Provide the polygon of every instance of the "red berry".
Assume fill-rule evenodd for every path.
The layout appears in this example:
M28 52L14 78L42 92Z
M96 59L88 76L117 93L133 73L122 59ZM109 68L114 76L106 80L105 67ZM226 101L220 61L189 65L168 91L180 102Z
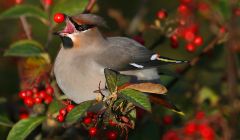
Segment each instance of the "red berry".
M21 119L26 119L30 116L29 115L28 113L22 113L19 115L19 119L23 120Z
M195 52L196 51L196 47L192 44L190 43L186 45L185 48L188 52Z
M95 127L91 127L89 130L89 135L92 137L96 135L97 133L97 128Z
M171 43L171 47L174 48L178 48L179 45L177 36L176 35L172 35L170 38Z
M38 97L35 97L34 99L34 103L39 104L43 103L42 102L42 98Z
M184 128L184 130L185 134L190 135L194 134L197 130L197 125L195 123L191 122L187 124L186 125Z
M53 4L53 0L43 0L43 3L47 6L49 6Z
M71 105L67 105L67 112L69 112L76 106L69 104Z
M33 87L32 90L32 92L36 94L37 92L38 94L38 88L37 87Z
M186 30L184 33L184 39L189 42L192 42L195 37L195 35L193 31L191 30Z
M167 125L172 124L173 120L172 116L168 115L167 115L163 117L163 123Z
M189 10L187 6L184 4L180 4L178 7L178 11L180 14L185 16L189 14Z
M83 121L83 122L85 125L89 125L92 121L93 120L89 117L85 117Z
M45 91L43 90L39 92L39 97L41 98L45 98L47 95Z
M113 121L114 120L109 120L109 125L112 126L116 126L118 124Z
M64 116L68 113L67 112L65 108L63 108L59 110L59 114L63 116Z
M23 2L23 0L15 0L15 3L18 4L24 3Z
M157 17L161 20L166 19L168 15L166 11L164 10L159 10L157 14Z
M57 118L58 123L59 122L63 122L65 118L64 117L63 115L58 115Z
M221 28L220 26L219 32L222 34L226 33L227 29L223 26Z
M26 91L20 91L19 93L19 97L23 99L27 97Z
M51 103L53 99L52 96L48 95L44 98L44 102L47 104L50 104Z
M195 118L201 120L199 119L203 119L205 116L205 112L201 111L199 111L198 113L197 111Z
M24 100L24 104L29 107L32 107L34 104L33 98L29 97L26 97Z
M109 131L108 130L107 135L108 140L116 140L117 139L117 135L118 135L116 131Z
M166 132L163 136L162 140L180 140L180 139L176 131L170 130Z
M65 21L65 15L61 13L56 13L54 16L54 21L57 23L61 23Z
M193 45L200 46L203 44L203 38L201 36L197 36L197 38L196 36L193 42L195 44Z
M51 95L54 93L54 90L52 86L48 86L48 88L47 86L45 90L47 91L45 92Z
M240 16L240 8L236 8L235 10L234 8L234 15L239 16Z
M215 138L214 134L214 130L206 124L200 124L198 128L201 135L205 140L214 140Z
M31 97L33 94L32 90L26 90L26 95L29 97Z

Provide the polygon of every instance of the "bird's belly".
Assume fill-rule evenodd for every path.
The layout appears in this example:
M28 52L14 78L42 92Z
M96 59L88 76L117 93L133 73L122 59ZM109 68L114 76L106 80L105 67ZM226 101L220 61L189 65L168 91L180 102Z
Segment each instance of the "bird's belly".
M87 65L77 66L71 65L68 66L60 64L55 64L54 69L56 80L59 86L66 96L70 99L77 103L80 103L84 101L91 100L96 98L96 93L93 91L98 90L100 81L101 81L101 85L100 87L102 90L105 86L105 79L104 75L103 68L98 65L94 63L88 63Z

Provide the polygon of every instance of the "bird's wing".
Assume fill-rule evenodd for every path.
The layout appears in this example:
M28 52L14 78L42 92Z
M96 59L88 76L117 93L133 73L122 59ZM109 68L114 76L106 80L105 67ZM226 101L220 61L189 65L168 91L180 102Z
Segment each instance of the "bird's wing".
M147 49L143 46L137 42L131 39L123 37L108 37L107 40L109 45L107 46L103 52L98 55L100 55L97 59L96 61L102 65L109 68L120 71L137 70L158 67L162 65L171 64L175 64L184 63L187 61L176 60L164 57L162 57L155 53Z

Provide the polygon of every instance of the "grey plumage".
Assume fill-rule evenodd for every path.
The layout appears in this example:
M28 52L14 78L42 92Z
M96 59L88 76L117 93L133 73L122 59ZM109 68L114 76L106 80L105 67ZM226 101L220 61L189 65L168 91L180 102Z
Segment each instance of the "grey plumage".
M166 62L157 60L158 56L154 53L148 50L143 46L135 41L131 39L123 37L110 37L105 39L96 27L84 31L80 32L74 29L74 32L61 34L61 36L66 36L72 39L73 45L72 49L61 47L55 62L54 67L54 71L57 82L59 86L68 97L70 99L77 103L80 103L84 101L94 99L97 94L92 92L98 89L98 85L101 80L101 84L102 83L100 88L103 89L105 88L104 68L110 68L119 71L124 74L132 75L136 76L140 80L154 80L159 78L158 72L155 67L163 64L172 63L177 63L181 61L172 61ZM83 22L95 21L97 16L92 16L84 15L78 16L78 21L85 21ZM72 26L69 23L68 26ZM90 18L94 17L94 19ZM90 19L86 18L89 17Z

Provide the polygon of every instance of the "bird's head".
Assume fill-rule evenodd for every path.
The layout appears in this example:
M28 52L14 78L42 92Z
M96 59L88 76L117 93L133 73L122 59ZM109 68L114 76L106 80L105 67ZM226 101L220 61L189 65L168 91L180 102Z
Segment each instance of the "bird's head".
M65 17L65 22L66 24L64 29L60 31L54 33L55 35L59 35L62 41L63 45L63 47L67 49L68 48L79 47L81 43L79 42L90 43L92 40L93 42L94 37L98 37L99 35L99 31L98 33L97 27L101 26L106 27L105 21L100 17L96 15L92 14L79 14L72 16L64 15Z

